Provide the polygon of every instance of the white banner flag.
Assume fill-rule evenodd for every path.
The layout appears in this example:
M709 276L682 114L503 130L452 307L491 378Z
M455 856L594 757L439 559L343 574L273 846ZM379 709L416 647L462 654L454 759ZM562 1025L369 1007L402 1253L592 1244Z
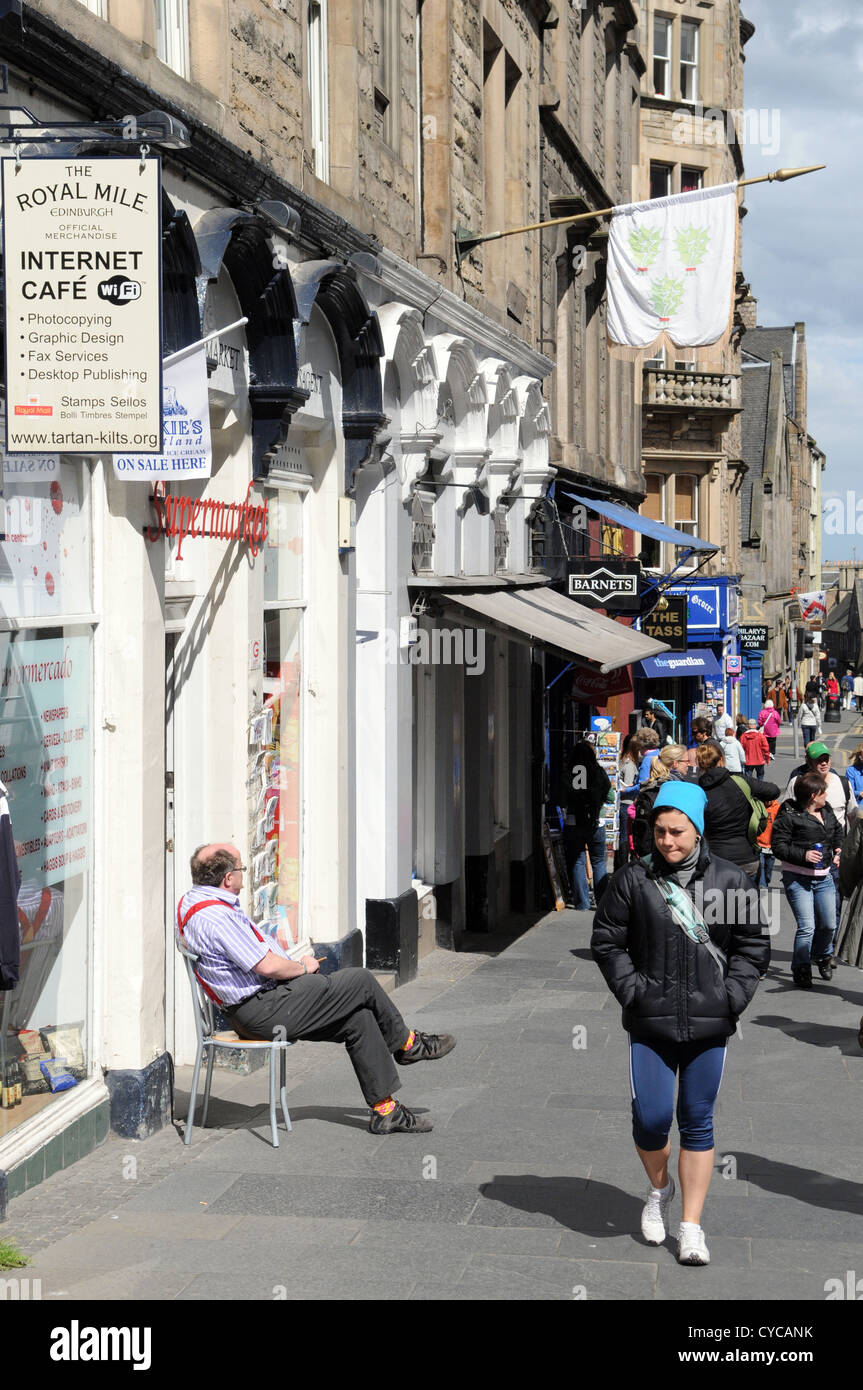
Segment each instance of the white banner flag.
M165 368L163 378L163 431L165 451L162 455L113 455L114 477L126 480L187 479L211 477L212 459L205 347Z
M737 213L736 183L614 208L608 254L608 336L612 342L635 349L651 346L664 331L677 347L695 347L716 342L729 326L733 296L735 235Z

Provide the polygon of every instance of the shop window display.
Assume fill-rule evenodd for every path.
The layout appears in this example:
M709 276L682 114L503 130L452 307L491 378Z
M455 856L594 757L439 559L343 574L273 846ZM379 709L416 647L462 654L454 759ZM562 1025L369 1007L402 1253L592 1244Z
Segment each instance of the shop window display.
M302 493L284 492L268 495L268 528L264 556L263 666L263 708L253 712L250 723L250 823L252 916L264 932L274 935L286 949L304 948L301 908L301 716L303 585L302 520Z
M38 626L0 633L0 778L5 788L20 884L16 907L19 952L18 977L0 996L0 1138L78 1085L89 1073L89 969L91 830L91 625L79 619L91 609L90 568L89 477L82 463L28 458L6 460L5 540L0 543L0 613L21 623L40 620Z

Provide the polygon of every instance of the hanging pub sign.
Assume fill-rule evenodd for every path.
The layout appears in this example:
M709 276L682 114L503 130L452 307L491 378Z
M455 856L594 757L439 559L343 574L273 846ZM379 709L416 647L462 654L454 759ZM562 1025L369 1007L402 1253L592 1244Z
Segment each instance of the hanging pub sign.
M158 160L87 157L76 160L31 158L2 160L3 258L5 277L5 372L7 405L6 452L92 454L133 450L140 454L159 454L162 448L160 171Z
M768 648L768 629L766 624L759 625L750 624L738 627L741 651L749 651L766 652Z
M688 627L687 597L681 595L665 597L665 608L656 607L647 615L641 619L641 631L646 635L664 643L673 651L685 651L687 647Z
M568 595L581 602L616 611L638 612L640 604L640 584L641 564L636 560L605 560L569 559L566 565Z
M113 454L114 476L124 480L180 479L207 478L211 476L212 462L207 369L205 347L201 346L196 351L166 367L164 371L163 414L164 452L159 455L139 455Z

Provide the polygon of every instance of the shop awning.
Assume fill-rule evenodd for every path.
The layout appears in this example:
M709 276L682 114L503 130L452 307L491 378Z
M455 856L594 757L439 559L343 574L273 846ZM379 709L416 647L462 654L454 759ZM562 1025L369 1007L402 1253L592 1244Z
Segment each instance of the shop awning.
M694 551L707 552L715 552L719 547L714 544L642 516L633 510L622 505L579 495L567 489L558 486L558 490L571 499L611 521L615 524L647 536L657 541L668 543Z
M721 667L714 653L708 649L691 649L684 652L670 652L641 661L640 667L633 672L638 677L651 679L655 678L676 679L692 676L704 676L713 677L721 675Z
M667 646L547 588L527 590L508 589L489 592L464 592L457 589L445 591L447 602L465 611L475 626L477 616L495 626L560 654L567 658L578 657L593 662L603 674L668 650Z

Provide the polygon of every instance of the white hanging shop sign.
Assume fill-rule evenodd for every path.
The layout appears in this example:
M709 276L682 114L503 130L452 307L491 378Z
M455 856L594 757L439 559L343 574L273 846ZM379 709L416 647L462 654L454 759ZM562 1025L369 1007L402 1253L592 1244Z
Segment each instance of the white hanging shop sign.
M113 455L114 476L124 480L180 479L209 478L212 472L212 458L206 358L205 348L201 346L198 350L165 368L163 391L163 420L164 452L159 455Z
M87 157L79 160L30 158L2 160L3 240L6 304L5 368L7 399L7 453L56 452L88 455L134 448L139 453L160 454L162 447L161 275L160 172L158 160Z

